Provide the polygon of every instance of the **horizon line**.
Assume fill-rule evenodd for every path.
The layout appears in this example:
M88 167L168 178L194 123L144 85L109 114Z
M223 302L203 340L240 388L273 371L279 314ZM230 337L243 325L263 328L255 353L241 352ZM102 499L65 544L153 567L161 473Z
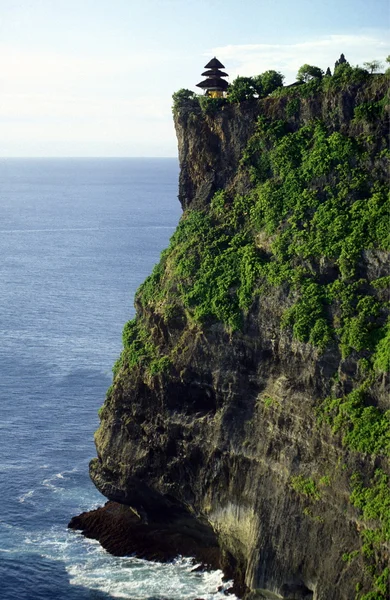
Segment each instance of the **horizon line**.
M0 160L25 159L178 159L178 156L114 156L96 156L93 155L89 156L0 156Z

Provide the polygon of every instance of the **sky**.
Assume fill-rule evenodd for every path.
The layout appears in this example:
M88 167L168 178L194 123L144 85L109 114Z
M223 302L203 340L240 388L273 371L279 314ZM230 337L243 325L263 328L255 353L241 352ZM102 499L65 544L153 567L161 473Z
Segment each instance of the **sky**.
M384 0L138 0L0 0L0 157L67 157L177 156L177 146L171 111L171 94L181 88L202 92L194 85L200 81L204 65L215 55L223 63L231 81L238 75L255 75L273 68L286 76L285 84L293 82L300 65L307 63L323 68L332 67L342 52L353 66L373 59L383 61L390 52L390 1Z

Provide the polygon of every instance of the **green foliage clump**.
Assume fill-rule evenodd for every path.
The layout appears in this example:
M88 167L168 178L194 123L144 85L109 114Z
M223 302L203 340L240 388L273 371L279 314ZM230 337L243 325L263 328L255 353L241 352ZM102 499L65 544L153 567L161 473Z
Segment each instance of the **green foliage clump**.
M222 107L227 104L227 98L214 98L210 96L204 95L202 96L198 96L198 101L203 114L208 115L213 115Z
M297 115L298 114L300 110L300 106L301 102L299 97L295 97L293 98L287 102L286 107L286 116L290 118Z
M316 483L312 478L306 478L302 475L290 477L290 484L293 490L298 494L306 496L309 500L314 501L320 500L321 496Z
M161 351L152 340L150 331L139 319L135 318L125 324L122 335L123 346L123 350L113 369L114 380L123 367L132 368L139 366L143 366L148 373L155 375L159 373L166 372L170 369L172 363L169 357L165 355L161 355Z
M377 521L379 525L376 529L376 540L382 542L390 542L390 483L389 476L380 469L377 469L371 481L369 486L365 486L359 473L353 475L351 479L352 491L350 498L351 503L356 507L361 509L364 519L369 522Z
M256 80L260 80L261 86L261 96L267 96L277 89L283 86L283 82L285 78L281 73L274 70L268 70L256 77Z
M376 289L385 289L390 290L390 276L385 276L380 278L379 278L371 282L371 286L375 288Z
M275 399L269 396L264 396L263 398L262 396L262 401L265 408L269 408L270 407L276 403Z
M352 67L347 61L337 66L334 71L333 76L324 78L322 82L323 88L325 91L329 90L336 91L345 89L353 85L359 84L367 80L369 76L368 71L358 66Z
M331 425L334 433L343 431L343 443L353 450L369 454L390 456L390 410L384 412L369 403L369 397L368 393L370 380L367 380L363 385L341 398L326 398L319 410L320 419Z
M244 154L242 163L249 171L255 186L251 196L250 219L253 230L263 230L272 237L272 255L270 261L261 270L271 285L279 285L284 282L299 288L299 300L284 314L283 325L292 327L294 336L301 341L308 341L322 349L336 339L345 357L352 351L373 351L378 340L376 334L381 325L382 307L372 298L365 298L367 291L357 296L356 266L364 249L375 248L388 249L388 226L389 202L385 183L371 181L367 170L365 149L355 139L344 136L338 132L329 133L323 123L316 122L303 126L296 132L289 132L285 122L268 123L264 118L260 118L255 133ZM295 267L296 261L312 263L325 258L338 266L340 276L334 283L320 284L314 268ZM332 313L339 304L341 311L341 322L336 327L332 322ZM324 184L324 178L331 178L332 184Z
M363 103L355 107L354 112L354 117L355 121L366 121L370 123L375 123L382 114L384 109L385 104L384 99L376 102L369 102Z
M374 354L373 356L374 360L374 368L378 371L388 373L390 373L390 319L388 319L387 323L381 330L381 335Z
M360 555L360 551L358 550L356 550L349 553L344 553L342 556L342 560L345 562L349 563L353 561L356 557Z
M124 361L130 368L143 363L148 364L156 352L156 349L150 338L150 333L137 319L133 319L125 324L122 336L124 350L122 356L122 365Z
M366 594L360 596L360 600L386 600L390 594L390 570L388 566L380 566L382 561L378 561L377 556L382 546L390 542L390 483L388 475L381 469L376 469L375 473L368 486L364 485L360 473L355 473L351 478L352 492L350 498L352 504L361 510L364 519L369 526L361 531L362 545L361 551L368 565L366 568L373 574L372 590Z
M168 373L172 365L172 363L171 359L167 356L162 356L162 357L154 359L151 361L149 369L151 375L156 375L162 373Z
M324 295L324 287L309 280L302 285L301 292L301 298L289 309L285 313L282 320L282 326L292 325L293 335L300 341L304 342L308 341L323 350L332 341L332 331L330 326L326 319L324 309L324 303L326 299Z
M193 91L183 88L172 94L173 105L172 108L174 113L183 103L184 103L189 101L196 100L197 96Z
M323 70L318 67L307 64L303 64L299 69L297 75L297 81L301 81L306 83L314 79L322 79L324 74Z
M228 91L228 95L229 101L233 103L251 100L255 98L260 96L261 92L261 87L256 79L252 77L248 77L238 76L232 83L229 87Z
M279 72L273 70L269 70L254 77L244 77L238 76L228 88L228 101L234 103L265 97L279 88L283 86L284 76Z
M237 227L244 222L244 215L246 204L241 197L235 198L233 202L228 202L224 193L217 193L212 202L210 214L200 211L190 211L183 218L171 239L169 249L165 251L160 264L139 290L140 301L145 305L151 302L165 302L173 288L192 319L200 323L214 320L221 321L233 330L241 327L242 311L248 308L253 299L253 294L261 269L261 254L257 248L251 235L244 230L237 233Z

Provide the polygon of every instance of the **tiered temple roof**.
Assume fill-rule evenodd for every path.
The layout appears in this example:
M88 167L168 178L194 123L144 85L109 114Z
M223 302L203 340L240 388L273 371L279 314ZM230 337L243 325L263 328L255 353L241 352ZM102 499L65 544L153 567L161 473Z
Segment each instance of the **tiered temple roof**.
M201 88L206 90L206 93L212 92L213 93L217 93L222 95L224 91L228 88L228 82L223 79L224 77L228 77L228 74L220 70L221 68L225 68L223 64L215 57L203 68L209 69L202 73L202 75L208 78L195 85Z

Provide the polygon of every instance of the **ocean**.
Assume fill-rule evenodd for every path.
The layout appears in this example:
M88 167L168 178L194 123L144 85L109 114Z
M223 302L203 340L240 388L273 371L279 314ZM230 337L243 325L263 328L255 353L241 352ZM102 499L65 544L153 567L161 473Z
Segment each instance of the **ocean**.
M1 600L100 600L114 598L134 600L218 600L226 597L218 588L222 582L221 572L195 573L191 561L180 557L172 563L163 565L129 557L117 559L104 551L97 542L85 539L80 533L66 529L71 516L102 505L105 501L89 480L88 463L95 454L93 435L98 426L98 412L112 379L111 368L121 350L121 333L124 323L134 316L133 299L136 289L151 271L177 225L181 212L177 197L178 163L176 159L0 159L0 383L1 405L0 432L0 594Z

